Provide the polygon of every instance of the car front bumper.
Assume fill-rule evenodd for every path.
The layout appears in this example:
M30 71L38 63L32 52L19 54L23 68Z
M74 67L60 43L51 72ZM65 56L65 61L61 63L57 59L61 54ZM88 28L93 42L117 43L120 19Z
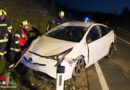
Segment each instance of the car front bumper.
M51 77L56 79L57 75L57 67L55 67L55 64L58 62L56 60L41 58L37 57L39 56L33 55L34 56L30 55L24 55L26 56L22 59L21 63L22 63L29 68L33 69L35 71L39 71L44 73L50 76L51 76ZM61 66L64 66L65 68L63 72L64 72L64 80L66 80L72 78L72 74L75 62L74 62L70 59L66 60L63 60L63 63L62 61ZM31 59L30 61L30 57L33 57L32 61Z

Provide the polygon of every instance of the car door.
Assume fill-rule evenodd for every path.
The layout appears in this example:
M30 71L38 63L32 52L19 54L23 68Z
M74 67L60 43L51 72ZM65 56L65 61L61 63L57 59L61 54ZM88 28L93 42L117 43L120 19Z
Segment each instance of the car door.
M99 25L101 35L101 39L100 39L102 43L103 41L102 47L103 51L102 49L102 57L106 56L108 53L110 47L111 41L111 37L110 39L111 35L110 32L109 34L110 30L107 26L101 25Z
M88 51L89 55L89 65L88 66L92 64L101 58L102 54L101 56L102 52L102 46L103 42L100 40L101 34L100 33L100 29L98 25L94 25L94 26L90 28L90 30L87 35L86 37L86 41L88 44L89 51L88 49L89 53Z

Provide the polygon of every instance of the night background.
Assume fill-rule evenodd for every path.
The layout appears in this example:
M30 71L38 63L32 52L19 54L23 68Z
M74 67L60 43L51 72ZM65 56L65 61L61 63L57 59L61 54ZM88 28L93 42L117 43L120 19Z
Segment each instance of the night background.
M96 22L103 23L108 25L114 29L116 30L119 29L124 32L130 30L130 0L51 0L51 2L55 2L55 5L61 7L56 9L59 10L64 10L66 12L66 16L75 20L78 20L83 21L85 17L89 17L92 20Z
M74 8L79 11L93 11L93 12L97 11L107 13L112 13L116 14L115 13L119 15L119 13L120 15L124 7L125 7L127 6L130 10L130 1L128 0L54 0L63 5L68 4L69 9L70 8Z
M60 11L63 10L65 13L65 18L69 21L82 21L84 22L85 17L87 17L91 20L95 22L104 24L106 25L115 31L118 36L120 36L129 41L130 39L130 0L0 0L0 8L1 8L7 11L7 17L10 21L13 27L12 33L13 35L16 30L20 28L21 22L26 19L31 23L33 27L34 27L43 35L46 31L48 25L51 21L56 19L58 16ZM22 65L18 65L20 66L13 72L12 73L11 77L10 77L12 81L16 82L17 87L21 90L55 90L56 88L56 80L46 76L41 73L37 72L35 72L27 68ZM82 79L80 82L79 78L75 78L64 82L66 85L65 90L83 90L84 87L86 89L84 90L88 90L88 86L87 82L81 82L85 79L81 78ZM10 64L6 58L0 62L0 74L1 72L4 74L8 72L7 68ZM117 58L122 55L125 55L123 54L126 50L126 53L129 46L125 46L121 45L123 49L118 53ZM128 55L126 56L122 56L124 61L124 58L127 58ZM77 89L71 89L73 85ZM35 37L35 34L31 34L30 36ZM128 66L127 65L123 63L124 66ZM52 25L52 27L53 27L57 25ZM130 65L129 63L127 63L129 67ZM129 68L127 68L129 71L130 72ZM130 88L129 89L125 89L125 90L129 90ZM129 86L130 84L129 85L130 82L128 82ZM122 85L118 85L116 86L120 86ZM113 71L115 68L114 66ZM121 69L122 70L117 70L119 71L123 70ZM14 89L9 89L12 90Z

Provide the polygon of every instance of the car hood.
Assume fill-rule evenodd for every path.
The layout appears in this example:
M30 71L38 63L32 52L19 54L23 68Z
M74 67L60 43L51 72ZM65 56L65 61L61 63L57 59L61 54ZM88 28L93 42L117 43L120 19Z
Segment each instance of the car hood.
M38 37L38 39L34 45L31 45L31 47L29 51L36 53L40 55L47 56L55 55L60 53L73 47L74 47L75 43L76 44L78 43L67 41L61 40L50 37L44 35L40 37Z

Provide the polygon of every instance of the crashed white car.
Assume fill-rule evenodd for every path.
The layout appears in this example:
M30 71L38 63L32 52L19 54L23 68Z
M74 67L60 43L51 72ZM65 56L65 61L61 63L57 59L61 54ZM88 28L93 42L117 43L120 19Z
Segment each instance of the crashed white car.
M73 76L80 72L81 68L84 67L86 68L96 62L102 58L106 56L110 57L112 53L114 45L115 35L113 30L111 30L105 25L97 23L90 22L86 23L82 22L67 22L58 26L57 26L49 31L43 35L34 40L30 47L28 52L25 54L25 58L22 61L23 64L28 67L36 71L39 71L44 73L54 78L56 78L56 74L59 73L63 73L64 75L64 80L70 79Z

